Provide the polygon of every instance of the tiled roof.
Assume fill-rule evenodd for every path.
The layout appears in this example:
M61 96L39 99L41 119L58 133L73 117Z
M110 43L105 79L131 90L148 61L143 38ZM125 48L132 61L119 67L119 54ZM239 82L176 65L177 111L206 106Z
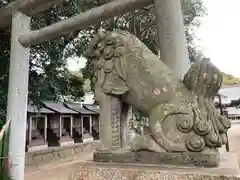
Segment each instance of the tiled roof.
M99 114L100 114L100 107L98 105L92 104L83 104L83 108L84 107L89 110L93 111Z
M234 116L239 115L240 115L240 109L238 109L234 107L229 107L227 108L226 109L227 113L228 111L228 115L236 115Z
M47 108L43 107L38 108L36 105L34 105L28 104L27 108L27 112L32 113L43 113L48 114L55 113L55 112Z
M221 103L224 105L229 105L233 102L228 98L221 98ZM219 103L219 102L218 98L214 98L214 103Z
M228 96L223 95L223 94L219 92L218 91L217 96L224 97L226 98Z
M224 85L220 88L229 88L240 87L240 84L235 84L231 85Z
M238 100L240 97L240 85L238 84L239 85L235 85L223 86L219 91L219 93L227 97L229 98L227 99L234 100Z
M82 114L98 114L94 111L92 111L85 108L80 104L82 103L75 103L69 102L71 103L64 103L67 107Z
M77 114L79 113L75 111L68 108L61 102L56 102L46 101L41 102L48 108L56 112L64 114Z

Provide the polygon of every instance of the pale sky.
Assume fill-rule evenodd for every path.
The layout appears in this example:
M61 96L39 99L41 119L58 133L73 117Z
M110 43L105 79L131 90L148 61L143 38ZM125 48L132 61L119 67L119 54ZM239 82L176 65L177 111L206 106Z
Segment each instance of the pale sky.
M203 0L204 4L207 9L207 15L201 19L201 25L197 32L197 38L196 42L200 47L203 51L204 55L210 58L213 63L222 71L233 75L240 78L240 58L238 53L237 53L240 48L239 44L240 42L240 0ZM77 70L80 68L84 67L85 63L84 59L78 59L76 58L69 61L69 70Z
M238 52L240 47L238 43L240 43L240 19L239 21L240 13L240 0L203 0L205 5L208 10L208 15L202 18L202 24L198 31L197 35L199 39L202 39L197 43L202 46L204 55L210 57L212 62L222 71L231 74L235 76L240 77L240 61L238 60L239 56Z
M85 68L86 60L87 59L81 58L76 57L74 58L69 58L67 59L68 63L68 69L71 71L78 71L78 70L83 68L84 66Z

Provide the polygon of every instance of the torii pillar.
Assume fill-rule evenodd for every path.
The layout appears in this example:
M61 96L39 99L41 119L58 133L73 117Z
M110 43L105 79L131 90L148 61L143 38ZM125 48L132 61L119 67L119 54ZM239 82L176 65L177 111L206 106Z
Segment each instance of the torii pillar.
M158 28L158 32L160 52L160 57L163 62L171 69L172 69L175 74L181 78L185 75L190 66L190 63L186 39L184 26L184 22L182 10L181 0L154 0L155 2L156 15Z
M30 48L25 48L19 43L18 39L20 35L30 32L30 17L20 12L17 11L13 13L12 25L11 48L10 64L9 77L8 98L7 113L7 117L10 121L10 126L9 149L9 159L11 163L10 174L10 179L15 180L24 180L25 154L26 130L27 108L28 90L29 68L29 64Z

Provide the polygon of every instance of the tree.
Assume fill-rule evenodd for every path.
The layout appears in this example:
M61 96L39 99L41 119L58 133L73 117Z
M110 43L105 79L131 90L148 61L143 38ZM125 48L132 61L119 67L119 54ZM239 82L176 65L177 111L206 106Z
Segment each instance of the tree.
M223 74L223 84L225 85L229 85L240 84L240 78L237 78L232 75L224 73Z
M83 78L73 74L68 71L66 64L65 52L64 50L67 44L76 36L77 32L74 32L70 34L57 40L44 42L40 45L35 46L31 47L30 62L29 87L29 101L31 101L38 105L41 100L58 100L60 99L67 100L71 99L76 100L81 99L84 94L82 85L84 81ZM8 82L9 63L10 53L10 48L11 28L0 29L0 61L1 65L0 76L0 122L5 120L7 100ZM55 6L44 12L39 14L32 17L31 25L32 29L36 29L52 24L61 20L62 19L72 16L76 13L74 3L70 3L57 7ZM0 0L0 8L6 5L12 0Z
M88 43L99 28L107 30L119 29L126 30L137 36L148 48L156 54L158 54L159 50L156 35L157 30L156 21L154 13L154 5L149 6L121 16L112 18L106 21L93 26L90 26L87 30L81 31L81 35L75 39L74 43L75 49L71 49L71 53L68 54L83 56L86 49ZM195 31L194 29L200 25L199 22L198 17L203 16L205 11L201 0L184 0L182 8L183 8L184 16L185 29L188 45L189 55L191 62L198 58L199 54L195 49L195 45L194 41L195 35ZM77 11L81 12L93 7L101 5L107 2L107 0L98 1L96 0L91 1L82 1L81 0L82 4L78 6L82 8ZM92 79L93 75L91 69L92 65L88 60L86 66L83 70L83 74L86 79Z

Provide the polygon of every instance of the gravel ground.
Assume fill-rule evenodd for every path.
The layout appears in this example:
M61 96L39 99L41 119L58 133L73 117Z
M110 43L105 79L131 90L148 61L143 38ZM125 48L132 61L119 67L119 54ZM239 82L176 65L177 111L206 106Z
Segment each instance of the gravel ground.
M62 163L54 164L50 164L35 168L31 167L26 168L25 171L25 180L68 180L68 176L77 168L77 163L87 160L90 160L92 157L92 153L88 153L90 154L83 154L80 158L79 156L76 160Z
M231 129L228 132L229 146L230 152L232 152L236 154L237 154L239 161L239 165L240 163L240 121L235 121L237 120L233 121ZM222 146L221 151L226 151L224 146L223 148Z

